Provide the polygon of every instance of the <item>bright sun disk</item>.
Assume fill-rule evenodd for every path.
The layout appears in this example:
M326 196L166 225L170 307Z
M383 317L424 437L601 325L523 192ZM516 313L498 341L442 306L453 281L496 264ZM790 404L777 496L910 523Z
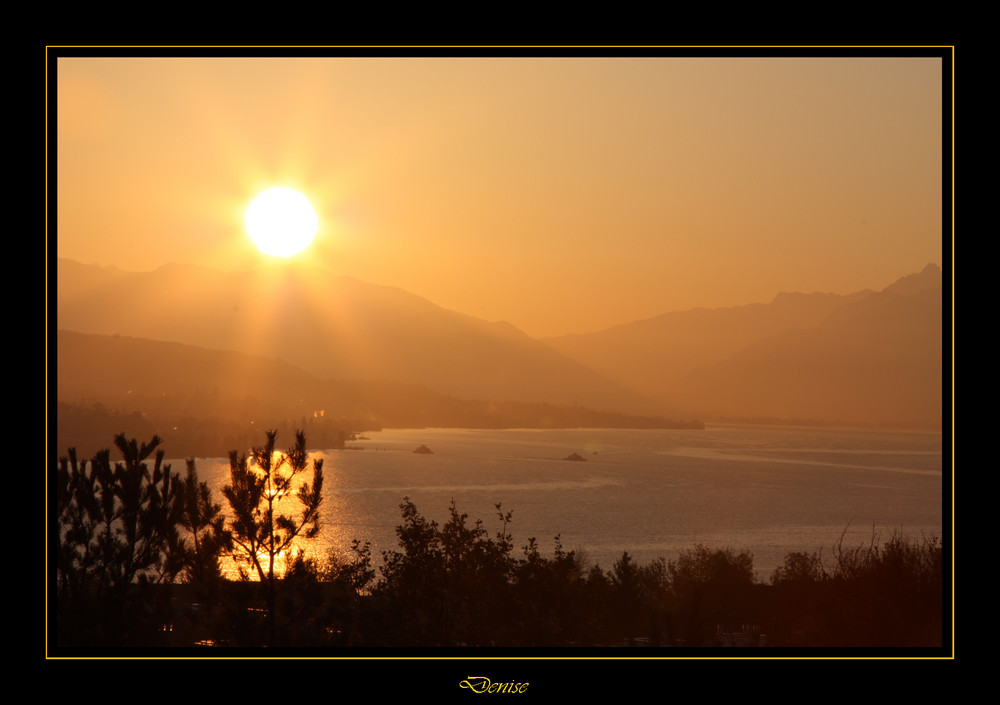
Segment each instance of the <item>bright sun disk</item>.
M296 190L284 187L274 187L262 192L250 203L245 212L246 229L251 239L264 254L282 257L289 257L303 250L311 243L318 228L318 218L307 198Z

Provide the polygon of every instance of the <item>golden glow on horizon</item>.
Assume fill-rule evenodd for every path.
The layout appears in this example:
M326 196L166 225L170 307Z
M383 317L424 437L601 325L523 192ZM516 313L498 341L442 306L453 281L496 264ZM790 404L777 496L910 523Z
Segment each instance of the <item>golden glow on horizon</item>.
M273 187L259 194L248 206L245 213L245 221L248 234L260 250L265 254L287 258L299 253L311 244L318 228L318 218L307 198L296 190L284 187Z
M242 273L260 266L261 250L251 245L242 222L247 200L269 184L304 186L323 228L304 254L319 269L409 291L446 308L488 320L506 320L533 337L579 333L695 307L721 307L768 302L780 291L848 293L882 287L930 262L942 263L942 62L932 57L713 58L661 57L60 58L58 65L58 256L137 272L181 262Z

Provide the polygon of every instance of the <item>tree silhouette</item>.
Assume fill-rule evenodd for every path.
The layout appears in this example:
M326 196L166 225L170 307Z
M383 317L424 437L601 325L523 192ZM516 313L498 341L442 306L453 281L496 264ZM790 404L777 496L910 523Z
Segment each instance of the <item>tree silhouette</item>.
M704 645L708 643L716 626L739 621L746 615L755 578L752 553L744 550L737 552L729 548L711 548L697 543L694 548L682 552L676 560L669 561L667 566L672 600L679 622L676 626L685 644L692 646Z
M467 522L469 515L459 512L453 500L449 510L449 519L443 526L422 516L409 498L405 496L400 507L404 523L396 529L400 551L383 551L382 578L374 589L375 595L388 610L383 633L389 638L408 645L451 645L482 646L502 644L510 640L517 614L512 609L511 583L516 562L511 556L512 542L507 529L512 517L496 505L501 527L493 538L478 519L471 527Z
M181 478L162 463L164 452L156 449L161 441L155 435L147 445L119 434L114 441L124 460L111 465L109 449L99 451L91 461L89 473L86 460L78 464L75 449L60 460L56 477L57 507L59 527L57 549L58 641L66 645L149 643L156 625L150 585L173 582L188 560L186 547L176 528L182 523L183 499ZM156 451L152 470L145 462Z
M264 587L267 606L267 620L271 644L275 642L277 629L276 592L280 574L279 563L283 562L287 569L296 559L294 553L298 538L312 538L318 534L323 480L323 459L314 459L312 481L303 483L295 490L296 478L307 469L308 462L304 432L297 431L295 445L285 453L275 452L277 432L269 429L264 446L253 448L250 457L230 451L230 483L222 489L231 511L231 518L226 527L231 544L230 552L240 565L240 575L249 580L248 566ZM279 505L287 499L296 499L300 513L292 515L279 512Z
M232 550L232 538L225 530L221 505L214 502L207 483L199 481L194 458L187 459L187 474L183 487L183 510L181 516L181 524L189 533L192 540L185 567L185 578L190 582L206 585L216 583L222 576L219 559L221 553Z

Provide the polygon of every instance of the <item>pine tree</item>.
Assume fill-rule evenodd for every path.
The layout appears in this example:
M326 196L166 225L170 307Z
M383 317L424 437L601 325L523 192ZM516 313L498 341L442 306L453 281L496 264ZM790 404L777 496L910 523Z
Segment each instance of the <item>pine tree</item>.
M91 461L78 463L74 448L61 460L56 475L58 520L57 567L58 642L62 644L104 644L149 643L153 638L155 604L151 585L172 583L187 561L187 548L177 529L183 509L182 484L178 475L162 464L164 454L155 435L147 445L119 434L114 441L124 460L111 465L109 449L98 452ZM146 462L156 450L152 469Z
M296 490L295 484L308 465L305 436L302 431L296 432L296 444L285 453L275 452L277 431L268 430L264 446L253 448L250 457L230 451L230 482L222 489L231 509L231 518L226 528L231 542L231 555L241 564L240 573L245 580L251 578L248 569L254 573L265 591L269 640L273 645L277 636L276 593L282 572L279 563L290 566L298 539L315 537L320 529L320 506L322 502L323 458L313 460L312 482L303 482ZM281 513L278 506L290 498L297 500L299 511L296 515Z

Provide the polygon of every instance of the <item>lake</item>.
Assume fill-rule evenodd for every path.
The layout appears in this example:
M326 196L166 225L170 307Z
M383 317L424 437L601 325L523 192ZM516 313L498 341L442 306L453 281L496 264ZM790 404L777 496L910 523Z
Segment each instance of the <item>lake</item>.
M820 551L828 559L833 545L844 533L846 546L867 543L874 531L884 540L896 529L911 538L942 537L944 482L942 434L918 432L714 424L705 430L620 430L616 429L508 430L410 429L366 433L367 439L347 443L356 449L311 453L326 458L322 531L307 550L318 556L331 551L346 555L353 539L371 542L374 556L396 547L395 527L401 522L399 504L407 495L425 517L445 523L452 499L471 524L479 518L492 536L501 528L495 504L513 512L512 532L518 558L529 537L535 537L543 555L551 558L557 533L563 545L608 571L625 550L642 564L661 556L670 559L697 544L751 551L758 577L767 580L789 551ZM221 489L228 479L228 460L198 458L199 476L211 486L217 502L224 504ZM431 454L413 453L420 444L430 448ZM563 460L575 452L586 461ZM185 467L183 461L173 460L174 470ZM293 440L278 438L279 449Z

